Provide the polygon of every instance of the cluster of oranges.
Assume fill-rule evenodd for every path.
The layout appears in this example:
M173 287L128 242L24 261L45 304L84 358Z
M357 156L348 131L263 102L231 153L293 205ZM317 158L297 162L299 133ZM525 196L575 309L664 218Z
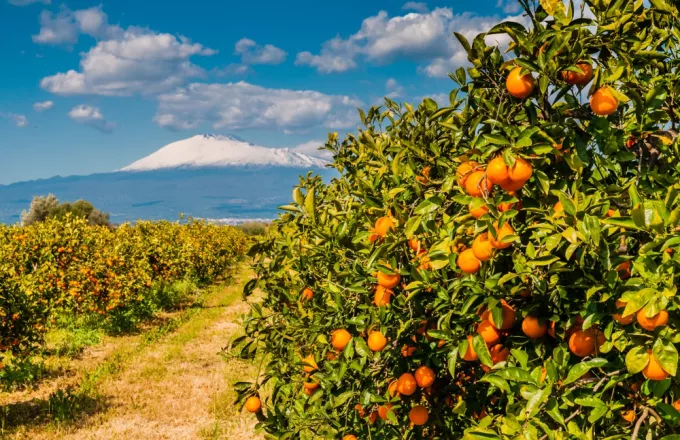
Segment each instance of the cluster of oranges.
M522 67L515 67L509 74L506 80L506 87L510 95L521 100L533 94L536 84L534 77L529 73L522 74ZM591 110L597 115L602 116L607 116L612 114L618 109L618 101L608 86L603 86L593 92L590 101ZM582 87L588 84L593 78L593 68L591 62L581 61L575 65L581 72L566 70L561 72L562 79L569 85Z

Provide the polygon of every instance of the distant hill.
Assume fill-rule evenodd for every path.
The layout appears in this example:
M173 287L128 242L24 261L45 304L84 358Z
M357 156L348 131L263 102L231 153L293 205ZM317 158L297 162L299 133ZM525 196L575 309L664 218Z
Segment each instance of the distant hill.
M272 149L255 146L230 136L201 135L167 145L156 152L116 172L83 176L57 177L0 186L0 223L15 223L19 221L21 210L27 209L33 196L53 193L62 201L88 200L99 209L111 213L111 222L118 223L143 219L161 219L176 220L180 213L200 218L222 219L228 222L249 219L272 219L276 217L278 206L290 203L292 187L299 182L298 175L312 171L329 179L336 174L334 170L322 167L328 162L323 159L284 149Z

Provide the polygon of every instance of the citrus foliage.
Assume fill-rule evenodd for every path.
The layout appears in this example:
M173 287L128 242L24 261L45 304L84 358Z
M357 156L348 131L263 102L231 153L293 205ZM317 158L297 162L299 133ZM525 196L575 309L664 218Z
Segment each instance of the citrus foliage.
M1 225L0 230L0 350L17 357L27 356L39 347L53 318L65 314L72 316L97 315L103 320L117 321L119 325L139 314L148 304L147 298L164 284L189 278L198 282L209 282L224 273L225 269L244 253L247 242L244 234L235 228L212 225L193 221L183 225L167 222L139 222L134 225L124 224L114 231L104 226L91 226L86 219L66 215L62 220L50 219L25 227Z
M677 375L680 311L677 290L680 267L680 198L680 152L676 129L680 96L680 14L669 0L586 0L592 19L557 0L542 0L539 5L522 0L527 22L497 24L489 34L507 35L510 47L506 55L480 35L471 42L457 34L472 66L450 75L458 85L444 109L428 98L416 108L386 100L386 106L360 113L365 128L341 141L331 134L327 146L342 177L326 185L317 177L302 178L292 203L274 226L277 233L253 248L258 274L245 293L258 286L266 293L261 307L255 304L245 324L246 336L236 342L241 356L263 355L267 366L254 383L239 383L241 404L268 383L258 417L269 438L330 438L539 439L660 438L678 431L680 388Z

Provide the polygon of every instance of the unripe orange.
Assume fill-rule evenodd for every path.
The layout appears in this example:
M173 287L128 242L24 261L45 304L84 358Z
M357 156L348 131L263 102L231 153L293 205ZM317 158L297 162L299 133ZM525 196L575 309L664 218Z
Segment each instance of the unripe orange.
M516 67L511 71L506 80L506 87L508 91L513 97L521 99L528 97L532 92L535 86L535 81L532 75L529 73L522 75L521 74L522 67Z

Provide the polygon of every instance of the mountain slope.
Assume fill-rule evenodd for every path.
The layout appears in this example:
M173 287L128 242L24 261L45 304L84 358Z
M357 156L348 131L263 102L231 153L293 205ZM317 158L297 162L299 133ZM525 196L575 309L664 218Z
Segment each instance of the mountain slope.
M243 141L231 136L207 135L197 135L190 138L171 143L148 156L139 160L124 168L119 171L144 171L179 168L266 166L303 168L315 168L324 167L328 162L322 159L293 151L287 148L268 148L254 145Z

